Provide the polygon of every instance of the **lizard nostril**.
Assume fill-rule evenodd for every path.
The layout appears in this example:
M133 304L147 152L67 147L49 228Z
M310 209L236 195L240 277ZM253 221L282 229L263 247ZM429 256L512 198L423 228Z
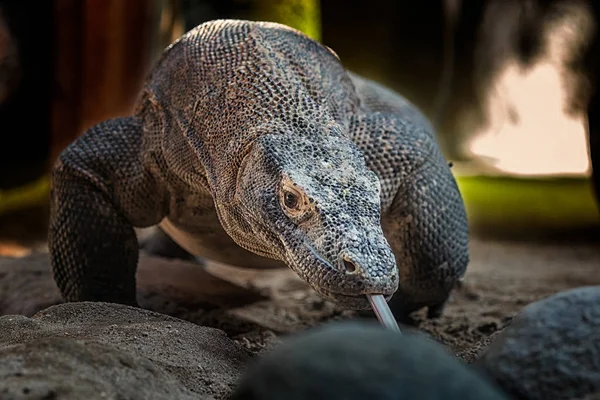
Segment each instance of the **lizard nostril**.
M348 260L344 260L343 263L346 270L346 272L351 274L356 272L358 269L356 265L352 262Z

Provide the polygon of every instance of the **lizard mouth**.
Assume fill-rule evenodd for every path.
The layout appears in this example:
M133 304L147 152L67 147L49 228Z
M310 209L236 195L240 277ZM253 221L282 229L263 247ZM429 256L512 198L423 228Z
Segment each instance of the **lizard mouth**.
M312 288L321 296L339 306L351 310L367 310L372 308L366 294L384 294L386 301L390 300L393 294L375 293L344 294L326 289L319 285L307 281ZM309 252L312 258L319 261L321 265L323 265L330 269L334 270L335 269L332 264L319 254L310 244L305 241L304 246Z
M353 295L349 295L333 292L323 288L315 288L315 290L318 294L327 299L338 305L348 309L357 310L367 310L372 308L367 297L367 294ZM385 298L387 302L391 299L392 295L386 295Z

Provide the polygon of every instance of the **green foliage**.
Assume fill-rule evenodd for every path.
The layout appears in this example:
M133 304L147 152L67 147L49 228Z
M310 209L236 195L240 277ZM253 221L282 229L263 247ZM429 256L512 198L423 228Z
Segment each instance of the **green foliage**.
M258 7L256 7L256 15L253 17L257 20L261 20L277 22L291 27L301 31L315 40L321 40L321 27L320 4L319 0L258 0Z
M585 178L571 178L521 179L506 177L479 177L458 177L457 181L465 202L470 223L519 228L548 228L552 229L589 227L600 225L600 213L593 194L590 180Z
M21 187L4 191L0 190L0 215L37 205L47 202L50 188L50 177L44 176L36 181Z

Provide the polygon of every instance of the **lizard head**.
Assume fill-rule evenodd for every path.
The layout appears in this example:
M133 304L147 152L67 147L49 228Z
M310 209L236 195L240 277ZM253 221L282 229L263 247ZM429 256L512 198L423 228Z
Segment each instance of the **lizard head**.
M397 289L399 277L394 255L384 235L381 225L380 184L376 174L366 168L363 156L352 141L340 135L312 137L290 134L268 134L260 137L245 156L238 173L234 207L230 207L226 219L236 220L224 225L234 240L243 247L258 254L283 261L322 296L347 308L361 309L370 307L365 294L382 294L389 299Z

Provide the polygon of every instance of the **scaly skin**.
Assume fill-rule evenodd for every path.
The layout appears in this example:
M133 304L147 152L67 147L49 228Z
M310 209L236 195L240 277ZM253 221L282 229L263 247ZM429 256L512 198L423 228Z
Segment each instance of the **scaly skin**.
M106 121L90 129L63 151L54 169L49 244L55 279L66 301L102 301L136 304L135 280L139 246L133 228L158 225L187 252L234 265L257 268L289 266L321 295L349 309L369 308L365 293L379 293L391 298L396 313L407 313L426 306L438 311L464 273L468 262L467 222L463 203L454 179L436 143L430 125L413 107L398 95L346 71L333 52L299 32L279 24L229 20L203 23L170 46L149 76L133 116Z

